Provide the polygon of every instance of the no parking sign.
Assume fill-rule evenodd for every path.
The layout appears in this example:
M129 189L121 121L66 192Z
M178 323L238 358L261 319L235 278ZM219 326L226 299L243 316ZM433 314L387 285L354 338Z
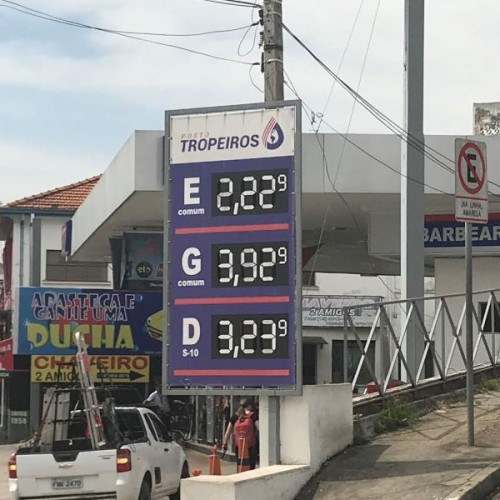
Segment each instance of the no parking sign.
M455 198L456 204L455 217L457 221L481 223L487 223L488 219L488 188L486 158L486 144L482 142L473 141L461 139L456 139L455 144L456 172Z

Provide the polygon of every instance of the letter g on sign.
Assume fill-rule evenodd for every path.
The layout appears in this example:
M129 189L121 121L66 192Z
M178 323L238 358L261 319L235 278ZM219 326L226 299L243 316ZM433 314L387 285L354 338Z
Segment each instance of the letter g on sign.
M186 249L183 253L182 258L182 268L185 274L192 276L201 273L201 253L199 249L194 247L191 247Z

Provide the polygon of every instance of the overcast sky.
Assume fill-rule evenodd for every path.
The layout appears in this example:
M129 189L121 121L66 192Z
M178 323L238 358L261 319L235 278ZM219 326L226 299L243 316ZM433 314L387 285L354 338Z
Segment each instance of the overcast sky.
M172 48L149 44L106 33L49 22L6 8L14 4L0 0L0 199L3 203L76 181L102 172L134 129L162 129L164 110L262 101L262 76L258 67L215 60ZM360 93L392 119L402 122L403 0L283 0L283 21L320 57L355 89L360 83ZM498 50L500 46L500 2L496 0L434 0L426 2L425 103L425 133L471 135L473 102L500 101ZM74 21L116 30L183 34L241 27L251 24L254 9L222 5L202 0L21 0L22 5ZM285 70L301 98L317 113L325 112L325 120L343 132L348 130L353 101L339 86L332 88L331 78L289 37L285 35ZM199 37L165 37L153 39L252 64L260 60L260 48L253 44L256 27L242 40L245 30ZM349 129L350 133L389 132L356 107ZM362 69L370 37L371 41L363 74ZM312 127L304 120L304 131ZM295 97L287 89L286 98Z

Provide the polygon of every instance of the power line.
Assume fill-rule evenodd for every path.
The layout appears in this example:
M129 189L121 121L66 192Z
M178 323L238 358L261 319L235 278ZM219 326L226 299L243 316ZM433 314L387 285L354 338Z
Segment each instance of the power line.
M340 73L346 55L359 18L364 2L364 0L361 0L349 35L336 73ZM320 121L317 128L319 132L321 126L321 122L322 118L325 114L330 102L331 97L335 86L336 80L333 80L330 89L325 105L323 109L322 116L320 117Z
M284 30L311 55L316 62L356 100L371 114L381 123L392 132L406 142L425 157L451 174L455 175L455 170L438 158L439 156L454 166L456 162L439 151L429 146L411 134L392 120L353 89L341 78L335 73L301 40L283 23ZM490 192L493 196L500 197L497 193ZM495 186L500 187L498 183L490 182Z
M251 23L243 35L237 48L237 52L240 57L244 57L250 54L254 50L257 36L258 28L255 28L254 33L252 44L250 48L247 52L243 53L241 52L241 48L243 43L246 38L252 27L260 25L260 21L255 21L254 18L255 10L253 9L251 13ZM255 1L253 5L256 5L256 0Z
M248 62L215 55L181 46L144 38L116 30L94 26L70 20L49 14L45 12L30 8L18 3L8 0L0 0L5 4L13 4L11 5L0 5L6 8L40 19L74 27L94 30L111 34L134 40L175 49L206 57L213 59L245 65L257 65L260 63L252 63Z
M357 86L356 92L359 92L367 61L369 52L375 29L375 27L380 7L380 0L378 1L367 45ZM343 156L345 151L346 141L344 141L343 144L336 171L334 181L335 185L341 169ZM346 135L349 133L355 109L357 102L356 98L353 102L349 119L346 131Z
M252 3L241 0L203 0L203 1L211 3L220 4L228 6L254 8L259 8L262 6L255 4L257 3Z
M345 197L337 189L332 181L329 173L328 162L324 146L319 139L319 133L316 129L314 132L315 137L322 152L323 161L326 166L327 177L331 185L332 189L339 197L347 209L350 216L354 223L359 236L362 238L363 247L366 253L367 259L375 275L387 290L396 298L396 293L385 282L382 278L372 259L367 247L367 242L358 220ZM306 109L305 112L312 126L313 124L313 111L299 96L293 84L290 79L290 84L285 83L294 94L302 103ZM321 245L324 232L324 223L323 225L312 266L312 272L315 272L314 268L318 252ZM359 147L359 149L386 166L389 166L368 153L362 148ZM353 144L345 135L344 139ZM326 220L327 211L324 215ZM311 117L307 112L308 110L311 114ZM330 125L325 121L326 126Z
M299 38L283 23L284 30L311 55L316 62L346 90L349 94L360 102L363 107L387 128L404 140L413 147L440 166L451 172L453 170L426 150L434 151L437 155L454 164L453 161L441 153L426 145L421 141L413 136L407 131L385 115L378 109L352 88L332 70Z

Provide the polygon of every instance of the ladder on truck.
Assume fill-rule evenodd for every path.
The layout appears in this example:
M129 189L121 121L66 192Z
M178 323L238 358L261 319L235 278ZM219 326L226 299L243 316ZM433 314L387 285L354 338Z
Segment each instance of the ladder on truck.
M106 441L99 405L95 388L92 382L90 371L90 361L85 340L83 334L78 331L74 333L74 340L77 348L76 361L76 372L82 393L83 400L89 438L93 449L99 449Z
M77 331L72 335L77 349L74 366L74 374L78 382L78 391L84 407L80 409L84 413L86 425L85 435L90 441L92 449L99 449L106 442L106 438L96 391L91 378L90 369L90 360L87 350L87 346L83 334ZM39 428L35 434L33 442L35 447L39 445L42 452L50 452L54 442L67 438L69 425L72 419L70 415L71 394L75 389L64 389L52 387L45 392L43 403L42 419ZM107 401L108 412L114 418L114 401Z
M43 404L42 421L39 430L35 436L35 446L40 445L41 452L49 452L54 441L66 438L68 427L68 419L70 407L70 393L67 391L61 391L53 387L49 387L45 393L43 399Z

